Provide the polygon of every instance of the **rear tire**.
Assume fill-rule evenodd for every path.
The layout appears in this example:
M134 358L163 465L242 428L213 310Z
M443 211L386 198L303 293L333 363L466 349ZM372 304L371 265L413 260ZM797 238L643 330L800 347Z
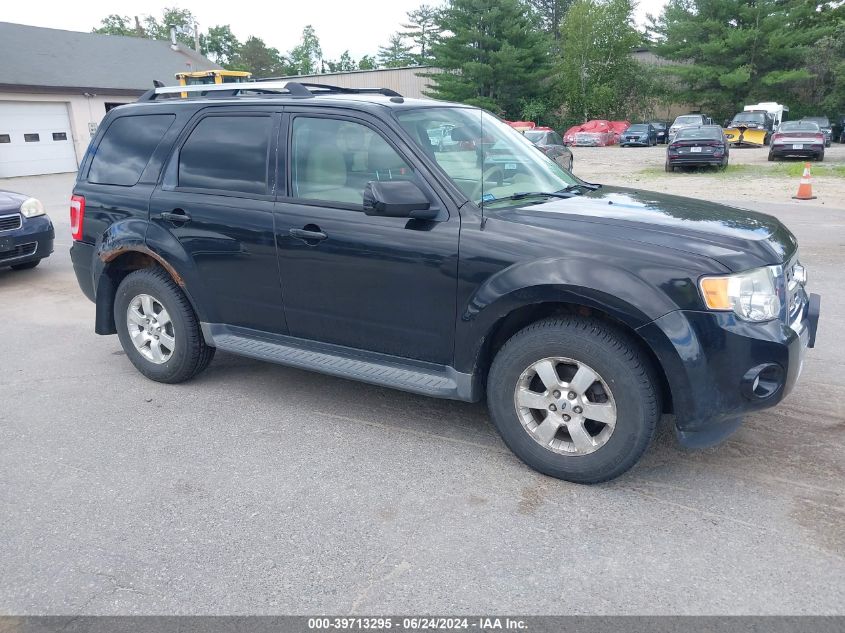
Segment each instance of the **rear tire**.
M529 466L547 475L579 483L596 483L619 477L638 461L652 440L662 410L653 367L634 341L623 331L597 320L571 316L539 321L518 332L497 353L488 375L487 402L492 421L510 449Z
M39 259L34 261L13 265L9 266L14 270L27 270L32 269L38 266L41 260Z
M774 162L776 159L775 155L770 151L768 155L768 161L770 162Z
M185 295L162 268L148 268L133 272L126 276L118 287L114 304L114 317L119 339L126 354L138 371L151 380L172 384L188 380L207 368L214 355L216 348L206 345L196 316ZM155 324L166 324L164 325L156 331Z
M823 151L817 155L815 159L817 162L821 162L824 160L825 152Z
M664 166L665 171L668 173L673 173L675 169L668 160L667 160Z

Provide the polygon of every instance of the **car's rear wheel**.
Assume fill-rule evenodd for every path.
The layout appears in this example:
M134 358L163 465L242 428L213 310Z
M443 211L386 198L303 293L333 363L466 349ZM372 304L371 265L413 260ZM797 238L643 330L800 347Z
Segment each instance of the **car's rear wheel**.
M770 151L768 155L768 161L772 162L776 160L776 158L774 154Z
M36 260L24 263L13 265L10 267L14 270L25 270L32 269L38 266L41 260L40 258Z
M625 333L598 320L576 317L563 317L540 321L525 328L512 337L496 355L488 377L487 400L492 420L505 442L517 456L534 469L551 476L580 483L595 483L618 477L637 462L651 441L660 415L659 393L650 362Z
M118 287L114 305L114 316L119 338L125 352L138 371L152 380L167 383L177 383L190 379L208 366L216 349L205 344L195 313L185 295L162 268L149 268L136 271L126 276Z
M816 161L821 162L824 160L825 152L823 151L816 156Z
M665 164L664 168L666 172L670 173L674 172L675 169L673 165L667 160Z

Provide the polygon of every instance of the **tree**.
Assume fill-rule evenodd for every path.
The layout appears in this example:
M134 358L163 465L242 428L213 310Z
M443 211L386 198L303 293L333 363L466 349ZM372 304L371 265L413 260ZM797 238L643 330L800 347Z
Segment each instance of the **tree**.
M561 35L560 28L567 11L572 4L574 0L529 0L529 3L536 12L545 31L555 40L559 40Z
M115 14L114 13L101 20L101 25L93 29L92 32L101 34L127 36L134 36L138 34L133 26L130 26L132 20L127 16L122 16Z
M262 39L251 36L239 47L231 65L233 69L249 71L256 78L264 77L281 76L292 74L291 69L277 49L268 47Z
M357 68L356 62L352 59L348 50L343 52L338 61L327 61L326 63L330 72L346 72L356 70Z
M412 65L415 61L414 57L410 52L412 47L405 45L403 35L397 32L390 36L388 46L379 46L378 57L379 64L383 67L392 68Z
M521 99L541 95L545 90L541 80L547 76L548 64L548 39L538 28L532 15L521 0L452 0L441 13L438 26L444 31L452 34L432 44L432 65L446 71L430 75L433 85L431 96L481 106L514 117L519 117Z
M431 61L431 43L439 36L440 32L438 26L439 10L423 3L418 9L407 12L408 23L402 25L403 30L401 35L411 41L416 49L414 56L414 62L419 65L425 65Z
M377 61L374 56L369 55L365 55L358 61L358 70L374 70L378 68Z
M208 56L214 61L222 66L227 67L233 62L237 55L240 43L235 35L233 34L229 25L218 25L208 29L207 33L201 36L201 51Z
M318 37L313 26L307 25L303 31L301 42L291 50L288 56L291 64L294 70L294 74L307 75L311 75L316 74L321 71L322 51Z
M637 104L631 102L637 85L648 71L631 58L631 52L642 40L633 25L633 5L630 0L575 0L567 13L561 28L562 36L562 48L557 70L558 95L570 120L585 120L593 118L623 118L631 115Z
M680 100L701 104L720 118L730 117L745 104L763 100L788 101L793 117L798 111L820 105L832 87L832 82L818 83L821 76L829 72L833 59L822 68L817 64L819 43L842 32L845 6L836 0L670 0L659 18L651 17L649 31L654 40L656 53L676 62L668 70L677 81Z
M152 39L163 40L169 39L171 27L176 29L176 40L188 48L193 49L195 42L195 33L197 29L197 22L190 10L172 7L164 9L161 21L152 16L145 16L144 20L146 36Z

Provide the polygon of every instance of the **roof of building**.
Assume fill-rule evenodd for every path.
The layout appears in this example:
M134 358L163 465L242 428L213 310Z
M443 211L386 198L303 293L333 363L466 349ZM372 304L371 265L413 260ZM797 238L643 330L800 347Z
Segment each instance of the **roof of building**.
M169 84L175 83L175 73L183 71L217 69L221 67L198 53L179 44L173 49L170 42L136 37L105 35L46 28L0 22L0 85L53 89L62 88L94 90L144 91L152 87L154 79Z

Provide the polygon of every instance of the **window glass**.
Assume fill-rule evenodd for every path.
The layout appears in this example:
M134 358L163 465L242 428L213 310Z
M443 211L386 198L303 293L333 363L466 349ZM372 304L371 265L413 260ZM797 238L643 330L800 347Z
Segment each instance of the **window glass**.
M88 177L89 182L100 184L127 186L135 185L140 178L155 149L176 117L171 114L120 117L112 122L95 151Z
M537 151L529 139L494 116L480 109L443 106L399 111L396 116L402 126L423 151L433 157L447 175L468 198L478 204L503 204L499 200L523 192L557 192L577 183L577 179L563 170L542 152ZM441 143L434 144L429 130L446 127L449 131Z
M10 135L8 134L0 134L0 143L10 143Z
M385 139L369 127L349 121L321 118L295 117L293 124L291 172L292 197L343 203L357 206L363 204L363 191L369 181L411 180L414 172Z
M25 135L24 133L24 138L25 142L38 142L40 141L40 137L38 133L26 133Z
M268 116L209 116L201 121L194 129L180 151L178 181L180 187L221 190L242 193L267 194L268 148L273 120Z
M560 145L564 145L563 140L559 134L555 132L554 132L550 134L550 142L551 144Z
M52 136L53 141L66 141L67 139L67 134L64 132L54 132L53 131Z

